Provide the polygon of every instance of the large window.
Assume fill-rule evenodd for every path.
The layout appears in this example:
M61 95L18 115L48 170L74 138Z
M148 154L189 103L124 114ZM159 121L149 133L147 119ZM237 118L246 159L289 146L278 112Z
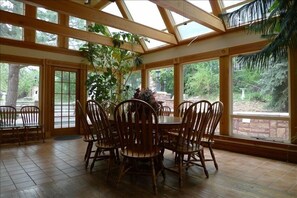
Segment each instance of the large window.
M0 63L0 105L10 105L16 107L18 112L22 106L29 105L35 105L39 106L39 67L30 65L16 64ZM19 116L16 122L21 123L21 119Z
M267 69L259 70L254 69L252 70L248 69L246 65L240 63L237 57L232 58L233 72L232 78L233 82L232 94L233 102L233 126L232 135L260 139L265 140L285 142L289 140L289 130L288 123L289 119L288 108L288 63L287 58L280 58L276 61L271 61L270 65Z
M219 60L211 60L210 61L206 61L193 63L184 65L184 71L183 69L184 77L184 90L183 99L185 100L196 101L204 99L213 102L219 100Z

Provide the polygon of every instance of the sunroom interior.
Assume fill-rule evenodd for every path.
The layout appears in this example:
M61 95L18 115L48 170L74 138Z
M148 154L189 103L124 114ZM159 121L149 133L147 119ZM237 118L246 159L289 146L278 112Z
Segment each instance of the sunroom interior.
M1 91L0 105L5 105L9 99L5 98L9 94L7 88L9 83L7 75L11 68L20 68L18 97L14 99L18 107L30 103L38 105L41 110L42 124L47 138L62 135L82 134L82 128L74 112L76 99L84 105L89 98L86 83L88 72L92 70L79 48L88 42L109 46L113 46L113 38L87 31L87 26L94 23L103 25L111 32L128 32L142 37L139 44L123 43L120 48L140 53L143 63L133 71L136 81L133 88L149 88L155 91L162 101L172 108L172 112L183 100L220 100L224 105L224 111L215 136L215 148L297 163L297 82L297 49L289 49L285 65L286 92L279 93L281 99L285 101L286 107L279 109L271 107L273 87L264 86L263 80L272 81L277 77L268 74L264 77L265 70L244 70L237 61L238 55L249 54L262 50L269 42L258 34L248 33L245 29L249 22L244 20L230 27L219 17L221 13L231 12L251 1L249 0L228 0L206 1L190 0L170 1L152 0L148 1L116 0L69 0L65 1L13 0L1 0L0 20L1 26L0 43ZM68 93L65 100L57 100L64 95L56 92L56 88L67 83L72 91ZM65 115L57 115L55 108L60 105L68 109ZM20 82L32 82L29 90L25 92L26 86L21 87ZM62 75L69 76L69 81L60 81ZM211 78L203 76L203 74L210 74ZM67 100L67 104L60 103Z

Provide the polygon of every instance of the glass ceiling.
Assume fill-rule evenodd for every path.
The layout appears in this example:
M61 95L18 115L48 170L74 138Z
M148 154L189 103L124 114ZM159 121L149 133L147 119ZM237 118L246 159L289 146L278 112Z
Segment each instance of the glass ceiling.
M204 14L211 15L210 19L216 20L216 19L220 20L217 15L214 15L212 8L215 8L223 13L226 12L230 12L251 1L252 0L177 0L163 1L135 0L110 1L104 0L91 0L89 7L93 7L107 13L123 18L126 16L126 19L133 21L137 23L151 28L155 30L167 33L169 35L173 34L177 44L198 39L202 35L207 36L207 34L214 32L220 33L226 31L225 29L220 32L214 23L208 22L212 20L203 19L205 18ZM146 37L147 41L142 42L143 51L147 51L160 48L167 45L172 45L172 43L168 43L163 40L158 40L155 38ZM196 15L193 14L187 15L188 6L191 6L189 10L197 9ZM111 26L107 28L112 32L124 31ZM184 14L191 17L182 16L183 12ZM73 1L78 2L78 0L74 0Z

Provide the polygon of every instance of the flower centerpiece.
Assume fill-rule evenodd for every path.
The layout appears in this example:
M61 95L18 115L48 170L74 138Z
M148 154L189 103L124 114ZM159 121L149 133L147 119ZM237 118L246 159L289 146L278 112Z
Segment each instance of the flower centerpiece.
M140 89L138 87L135 91L134 96L135 99L139 99L144 101L151 105L155 110L157 112L159 111L160 105L158 101L156 100L155 96L155 92L154 92L148 88L144 89Z

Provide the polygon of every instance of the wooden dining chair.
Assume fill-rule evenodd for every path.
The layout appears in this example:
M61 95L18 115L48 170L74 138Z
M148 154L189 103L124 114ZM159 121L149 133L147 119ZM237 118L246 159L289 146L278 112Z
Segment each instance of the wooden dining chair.
M0 106L0 143L2 143L4 139L5 140L11 141L12 140L17 140L19 145L20 145L20 142L19 129L16 125L16 120L17 116L16 112L16 108L12 106Z
M123 156L118 182L119 183L121 179L126 173L151 175L153 184L154 193L157 194L157 178L160 172L165 179L162 160L162 135L158 129L158 116L156 111L146 102L138 99L130 99L132 100L127 100L120 103L116 106L114 114L114 120L119 133L121 148L120 154ZM151 169L143 169L141 168L144 163Z
M96 161L103 160L108 160L108 167L107 178L108 178L111 168L112 163L117 160L119 160L118 154L119 142L117 132L113 131L106 113L102 106L96 101L92 100L88 100L87 103L87 113L91 121L95 134L96 132L97 141L95 145L96 147L96 151L94 156L93 161L90 167L90 171L92 172L92 170ZM106 154L107 151L110 154Z
M161 111L160 115L165 116L170 116L171 114L171 108L168 106L163 106L161 107Z
M212 104L212 115L208 123L204 134L201 141L203 146L208 148L210 152L211 156L211 160L210 158L205 159L205 161L213 161L216 169L218 169L218 165L213 151L212 146L214 143L214 137L215 131L222 116L224 107L223 103L221 101L217 101L213 103Z
M183 175L184 169L188 169L192 165L197 165L203 167L204 173L208 179L208 172L205 165L204 158L203 148L201 144L201 139L205 131L208 122L212 112L211 107L211 103L205 100L201 100L192 104L192 105L188 107L183 116L182 124L179 129L177 137L173 139L169 139L166 141L164 141L164 148L172 151L176 153L176 162L173 167L165 167L166 169L174 172L179 175L179 183L181 187L182 185ZM198 165L196 156L198 156L201 163ZM175 166L178 165L178 169L176 172Z
M77 109L77 114L82 125L83 131L83 141L87 143L87 146L84 157L85 163L85 168L88 168L89 162L89 160L93 158L91 153L96 151L93 151L93 145L97 140L96 136L97 135L93 134L93 128L88 121L87 116L87 114L85 113L79 100L76 101L77 106L76 111Z
M25 144L29 138L36 139L37 140L42 139L43 142L45 142L45 134L43 130L43 125L41 124L40 117L40 111L39 107L35 106L23 106L20 110L21 115L23 123L24 129L24 138Z
M184 114L191 104L193 104L193 102L191 101L184 101L180 103L177 108L178 115L179 117L183 117Z

